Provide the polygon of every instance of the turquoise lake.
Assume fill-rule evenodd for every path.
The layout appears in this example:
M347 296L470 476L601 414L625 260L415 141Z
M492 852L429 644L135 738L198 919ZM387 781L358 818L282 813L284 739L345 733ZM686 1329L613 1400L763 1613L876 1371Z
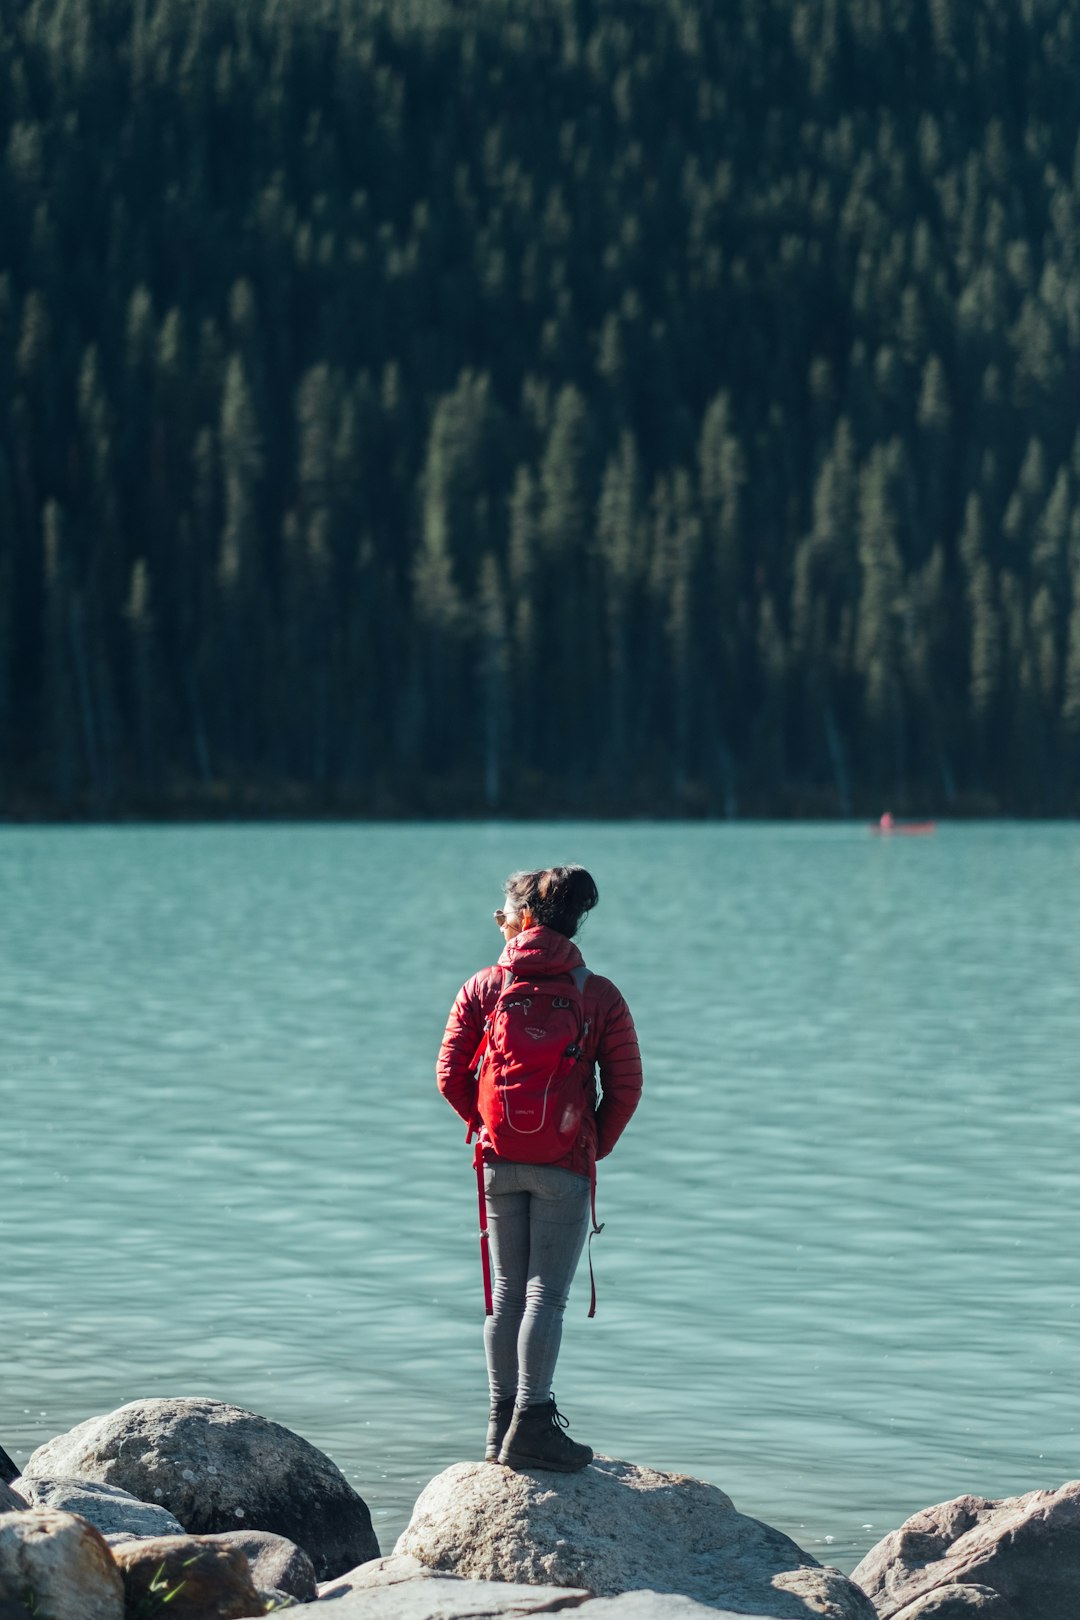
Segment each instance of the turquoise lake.
M580 859L595 873L602 901L578 937L589 964L617 981L635 1014L646 1066L645 1100L599 1182L598 1318L587 1322L587 1272L572 1295L555 1391L576 1436L603 1453L703 1477L843 1570L912 1511L964 1492L1001 1496L1062 1483L1080 1473L1075 1373L1080 1289L1080 827L1061 824L952 824L930 839L877 839L853 824L548 824L0 828L0 1111L4 1356L0 1441L16 1458L83 1419L141 1396L207 1394L272 1416L327 1450L366 1499L387 1552L427 1479L454 1461L481 1456L486 1410L474 1181L460 1123L434 1090L433 1060L458 985L500 949L491 914L510 869Z

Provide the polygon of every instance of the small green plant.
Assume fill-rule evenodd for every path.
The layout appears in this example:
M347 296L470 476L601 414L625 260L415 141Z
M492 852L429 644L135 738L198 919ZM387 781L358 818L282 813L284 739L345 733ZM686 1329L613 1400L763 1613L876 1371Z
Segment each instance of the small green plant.
M183 1590L187 1583L183 1578L175 1585L170 1586L170 1579L166 1574L166 1565L163 1561L154 1574L145 1592L137 1599L130 1612L133 1620L154 1620ZM196 1553L182 1564L181 1568L186 1569L196 1562L200 1555Z
M298 1605L298 1601L293 1595L285 1594L278 1598L269 1600L266 1605L265 1614L270 1614L283 1611Z

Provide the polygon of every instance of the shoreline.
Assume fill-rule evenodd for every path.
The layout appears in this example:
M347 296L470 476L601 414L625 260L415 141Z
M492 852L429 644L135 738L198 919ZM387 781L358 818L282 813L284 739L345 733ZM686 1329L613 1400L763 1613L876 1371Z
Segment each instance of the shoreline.
M369 1507L325 1453L270 1418L204 1397L139 1400L83 1422L38 1448L11 1485L0 1485L0 1597L6 1620L44 1612L56 1620L145 1620L147 1595L189 1593L171 1612L176 1620L261 1614L313 1601L340 1603L335 1620L436 1611L447 1620L524 1614L632 1595L634 1620L662 1620L673 1593L688 1615L735 1611L778 1620L829 1614L835 1620L952 1620L975 1609L997 1620L1071 1620L1080 1594L1080 1481L999 1501L963 1495L921 1510L883 1535L849 1574L764 1520L745 1513L718 1487L698 1478L600 1456L577 1471L502 1467L483 1461L453 1463L428 1481L392 1549L377 1538ZM54 1601L58 1581L83 1606L76 1612ZM401 1609L398 1601L418 1582L440 1582L419 1592ZM388 1586L401 1589L384 1603L371 1594Z

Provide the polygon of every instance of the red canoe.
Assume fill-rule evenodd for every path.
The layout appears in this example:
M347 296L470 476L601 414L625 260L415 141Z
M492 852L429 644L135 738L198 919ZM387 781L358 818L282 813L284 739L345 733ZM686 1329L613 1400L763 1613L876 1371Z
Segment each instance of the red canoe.
M927 836L935 833L937 824L933 821L917 822L895 822L890 819L886 823L884 819L880 822L871 824L868 830L872 835L883 836Z

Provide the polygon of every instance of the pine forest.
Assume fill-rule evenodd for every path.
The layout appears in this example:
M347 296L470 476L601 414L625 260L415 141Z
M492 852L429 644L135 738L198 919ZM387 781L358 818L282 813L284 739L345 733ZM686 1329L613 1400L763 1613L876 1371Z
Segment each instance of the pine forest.
M9 818L295 815L722 816L1073 815L1080 800L1080 10L1058 0L13 0L0 9L0 815Z

